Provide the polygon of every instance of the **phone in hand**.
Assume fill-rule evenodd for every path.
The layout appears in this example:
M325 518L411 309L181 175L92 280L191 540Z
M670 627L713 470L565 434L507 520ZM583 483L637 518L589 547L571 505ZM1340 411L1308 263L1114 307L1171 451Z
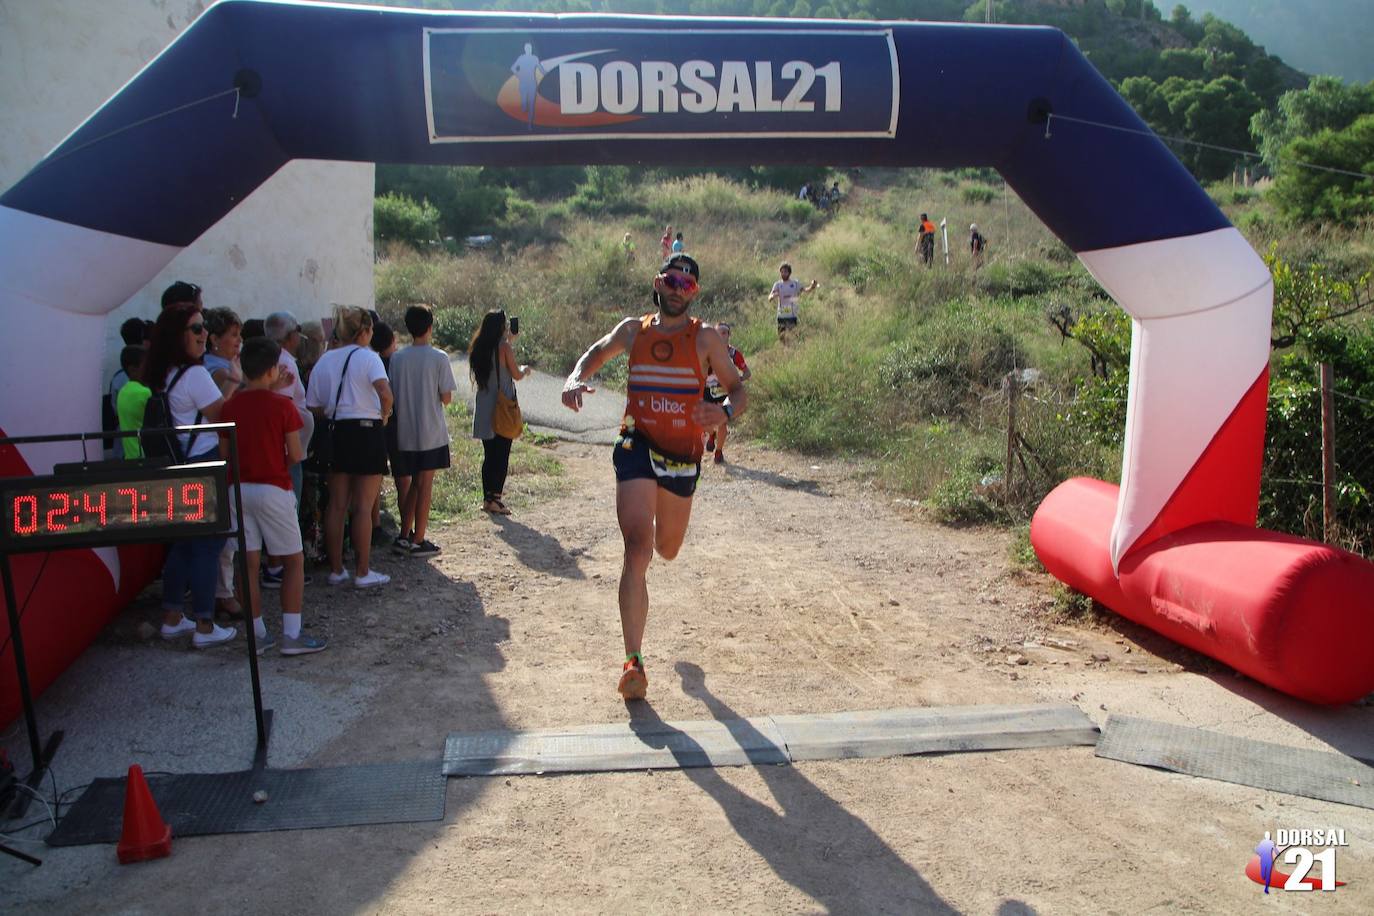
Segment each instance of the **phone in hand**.
M520 333L519 326L519 316L512 316L509 321L509 326L511 335L517 335Z

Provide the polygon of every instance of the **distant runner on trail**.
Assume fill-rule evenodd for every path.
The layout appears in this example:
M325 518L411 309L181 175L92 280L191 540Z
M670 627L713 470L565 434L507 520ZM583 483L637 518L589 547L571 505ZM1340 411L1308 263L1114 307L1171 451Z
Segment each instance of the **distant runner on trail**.
M668 562L677 556L685 537L701 467L703 433L742 413L747 405L746 391L721 335L686 313L699 290L699 267L692 257L676 253L665 261L651 284L657 312L625 319L583 353L561 392L564 406L579 411L584 393L595 391L586 383L604 364L621 353L629 353L626 413L612 455L616 478L616 512L624 543L624 557L618 598L626 656L617 689L625 700L644 699L648 685L641 648L649 604L646 575L655 550ZM719 404L704 400L706 377L713 372L728 396Z
M751 373L743 354L736 348L730 344L731 324L724 322L716 324L716 329L726 344L728 353L743 381L748 381ZM713 452L713 461L717 464L725 464L724 446L728 436L728 422L709 432L705 448L707 452ZM722 403L727 397L727 393L720 383L718 375L713 370L706 380L707 389L706 398L713 403Z
M934 253L936 228L925 213L922 213L920 219L918 245L919 254L924 264L927 268L931 267Z
M798 301L801 295L812 291L818 287L818 281L814 280L804 288L800 281L792 278L792 266L785 262L779 266L780 279L775 282L769 294L768 300L777 302L777 327L779 340L785 343L787 333L797 327L799 318L798 311Z
M969 248L974 271L978 270L983 265L984 255L987 243L986 239L980 232L977 224L973 222L970 226Z

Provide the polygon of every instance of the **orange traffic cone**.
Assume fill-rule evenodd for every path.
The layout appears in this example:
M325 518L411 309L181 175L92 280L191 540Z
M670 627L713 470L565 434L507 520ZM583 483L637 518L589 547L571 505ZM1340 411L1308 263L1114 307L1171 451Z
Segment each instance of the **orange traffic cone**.
M122 836L117 848L119 863L125 864L168 856L171 850L171 827L163 821L140 766L132 765L128 771Z

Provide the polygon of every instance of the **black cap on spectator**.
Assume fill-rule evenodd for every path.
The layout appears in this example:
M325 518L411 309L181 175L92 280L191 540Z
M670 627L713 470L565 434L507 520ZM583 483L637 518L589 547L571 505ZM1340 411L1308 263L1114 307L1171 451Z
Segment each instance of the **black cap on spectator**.
M176 281L163 292L161 303L163 309L171 305L182 302L198 303L202 288L194 284L183 281Z
M121 338L126 346L141 346L146 338L146 327L143 319L135 318L129 318L121 324L120 329Z
M266 336L264 319L250 318L243 323L241 331L242 336L245 340L255 338Z

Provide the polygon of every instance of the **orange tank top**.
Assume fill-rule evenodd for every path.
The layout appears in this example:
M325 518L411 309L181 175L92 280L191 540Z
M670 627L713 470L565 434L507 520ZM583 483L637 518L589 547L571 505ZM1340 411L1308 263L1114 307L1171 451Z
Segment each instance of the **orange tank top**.
M703 399L705 380L697 353L696 338L702 322L692 317L684 327L666 333L653 323L653 314L644 316L629 355L626 413L622 425L622 435L638 431L661 453L676 460L692 462L699 461L703 453L702 429L692 421L691 412L694 405Z

